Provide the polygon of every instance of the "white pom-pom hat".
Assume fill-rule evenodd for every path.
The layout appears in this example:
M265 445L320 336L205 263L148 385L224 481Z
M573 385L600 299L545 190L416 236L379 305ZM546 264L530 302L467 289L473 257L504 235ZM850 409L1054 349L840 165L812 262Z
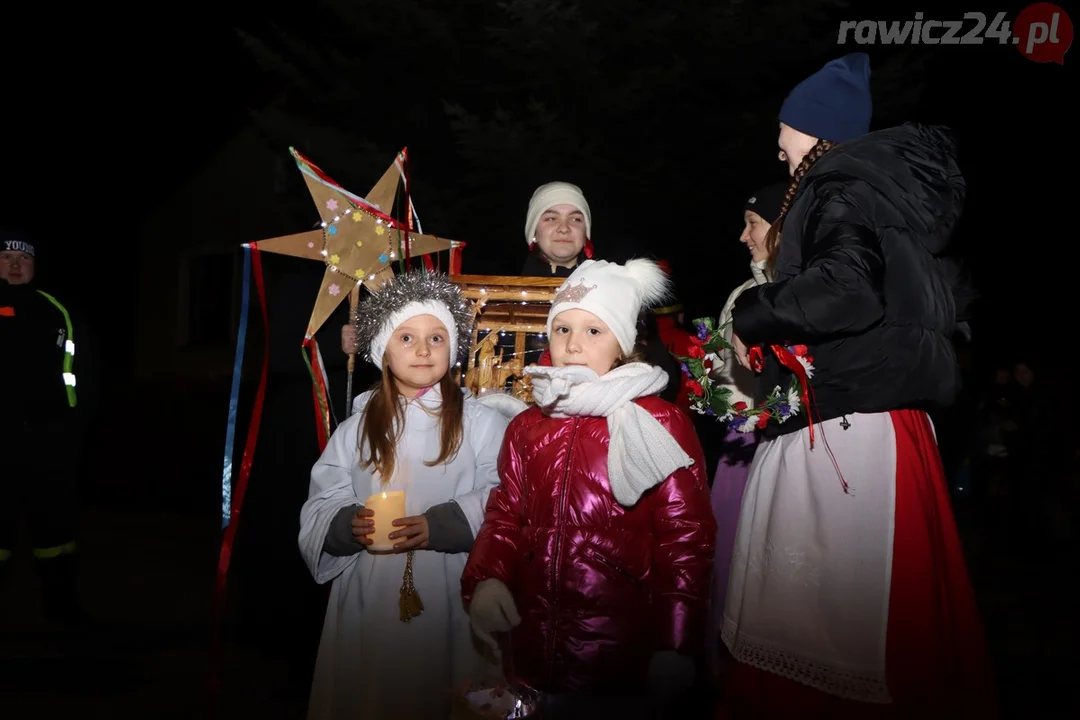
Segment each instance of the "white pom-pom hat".
M636 342L638 318L642 309L654 305L670 296L670 279L656 262L645 259L633 259L622 265L605 261L587 260L582 262L558 290L547 319L547 334L551 335L553 319L561 313L573 309L585 310L602 320L615 335L624 354L631 353Z

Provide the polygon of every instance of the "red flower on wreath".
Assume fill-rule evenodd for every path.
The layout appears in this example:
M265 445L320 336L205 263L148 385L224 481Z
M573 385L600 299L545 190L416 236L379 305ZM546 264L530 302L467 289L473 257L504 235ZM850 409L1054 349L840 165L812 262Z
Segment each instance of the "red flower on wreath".
M700 383L692 379L687 379L684 383L684 387L691 393L696 396L700 397L704 397L704 391Z
M771 409L764 409L758 416L756 425L758 429L763 429L765 428L772 413Z
M691 344L687 351L687 355L692 358L697 359L702 359L707 355L700 344Z
M808 346L801 344L790 346L790 350L794 356L804 358L809 364L813 365L813 357L808 354Z

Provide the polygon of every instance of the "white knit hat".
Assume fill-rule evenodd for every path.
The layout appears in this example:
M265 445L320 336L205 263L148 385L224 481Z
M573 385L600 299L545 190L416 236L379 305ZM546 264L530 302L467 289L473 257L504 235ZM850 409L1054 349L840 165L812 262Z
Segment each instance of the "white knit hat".
M372 340L370 352L373 364L381 368L385 350L394 331L412 318L422 315L430 315L440 320L447 329L449 337L451 365L457 357L457 347L456 326L453 316L445 305L437 301L430 300L421 302L414 302L389 315L386 319L379 334Z
M377 292L365 298L358 307L355 322L358 344L363 357L381 369L386 348L395 330L411 318L421 315L431 315L440 320L449 333L450 365L462 359L458 353L461 341L467 342L470 337L474 319L473 304L464 297L459 286L451 282L446 274L415 271L397 276Z
M585 218L585 232L586 238L591 238L591 212L588 204L579 186L564 182L552 182L536 188L528 207L525 226L525 235L527 244L531 245L535 238L536 228L543 213L560 204L570 204L582 212Z
M582 262L558 290L547 319L547 332L550 337L554 318L562 312L573 309L582 309L600 318L615 335L624 354L632 353L636 340L638 318L643 307L649 307L670 295L670 279L656 262L645 259L633 259L622 265L605 261L587 260Z

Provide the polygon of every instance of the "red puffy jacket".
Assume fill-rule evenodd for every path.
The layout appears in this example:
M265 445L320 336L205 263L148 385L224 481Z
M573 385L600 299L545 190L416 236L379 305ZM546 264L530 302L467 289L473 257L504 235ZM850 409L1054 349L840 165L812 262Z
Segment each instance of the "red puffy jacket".
M623 690L627 685L642 688L650 655L662 649L700 656L704 649L715 539L715 528L701 447L688 415L655 395L636 401L666 427L695 462L691 469L680 469L661 484L647 491L633 508L624 508L615 501L607 480L608 431L605 417L550 418L534 407L522 412L509 425L499 457L501 485L490 494L484 523L476 539L462 577L463 597L469 603L478 582L493 577L506 584L514 596L523 622L509 635L513 675L536 689L551 692Z

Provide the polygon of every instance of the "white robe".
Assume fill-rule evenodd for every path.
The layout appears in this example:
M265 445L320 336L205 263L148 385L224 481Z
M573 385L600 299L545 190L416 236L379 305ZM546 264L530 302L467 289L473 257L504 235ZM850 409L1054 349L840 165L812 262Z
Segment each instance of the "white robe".
M465 392L463 443L454 461L430 468L423 463L438 457L440 445L438 416L429 415L421 405L437 409L442 399L437 386L407 405L405 425L397 450L397 468L389 487L383 488L378 477L358 465L357 436L362 409L371 393L359 396L354 414L337 428L312 471L309 498L302 509L299 543L302 554L317 583L333 582L318 654L308 711L308 720L402 720L442 720L449 716L448 691L467 682L484 681L492 672L476 648L461 597L460 578L469 554L416 550L413 563L414 583L426 611L409 623L400 622L398 604L407 554L375 555L363 551L348 557L336 557L322 552L329 524L341 508L362 502L382 489L406 491L406 515L420 515L433 506L453 500L462 508L475 538L483 520L488 494L498 483L497 460L508 420Z

